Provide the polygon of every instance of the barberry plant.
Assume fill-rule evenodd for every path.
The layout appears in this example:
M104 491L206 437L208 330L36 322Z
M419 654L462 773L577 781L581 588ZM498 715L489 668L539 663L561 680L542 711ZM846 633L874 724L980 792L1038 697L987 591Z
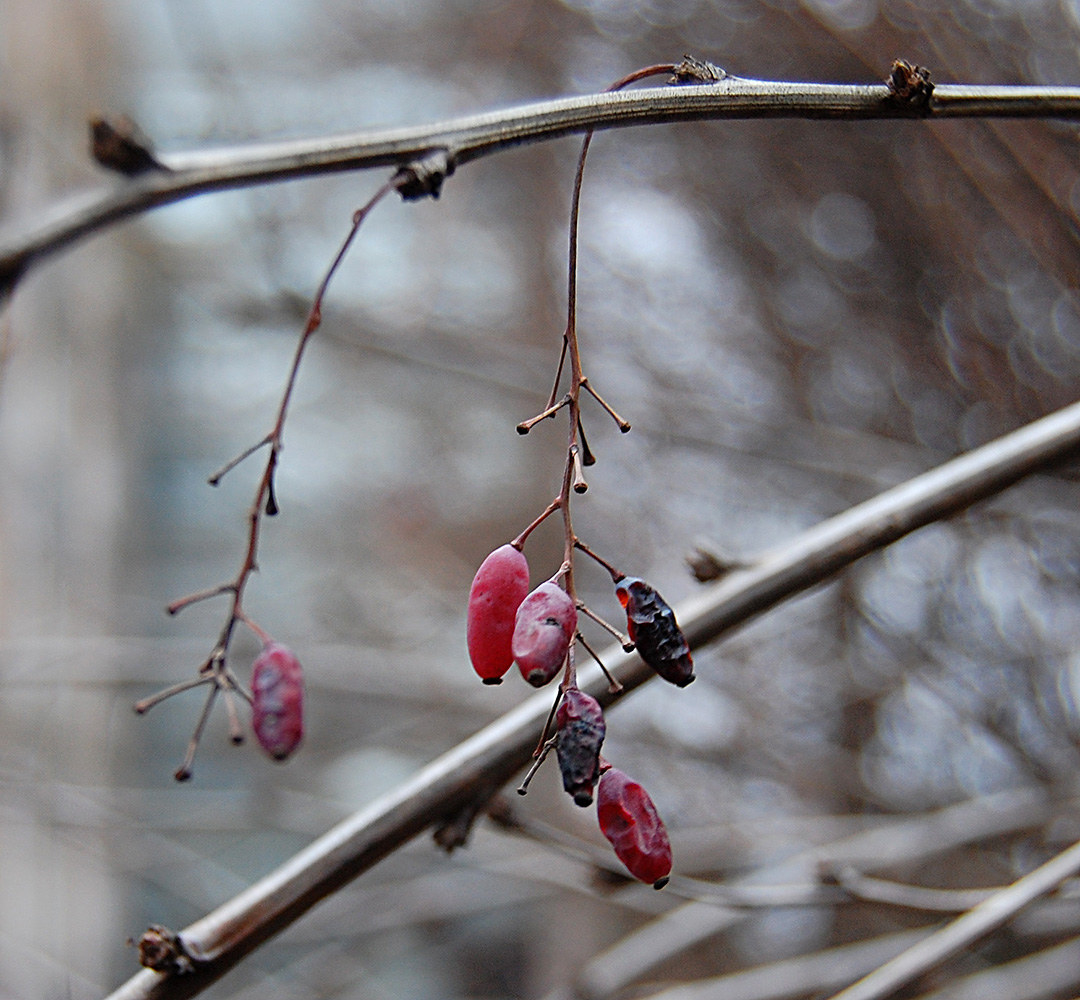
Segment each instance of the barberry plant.
M479 567L470 590L467 625L468 648L474 669L486 683L498 683L515 660L526 682L540 688L561 675L558 694L534 755L534 763L517 791L524 795L535 773L553 748L556 752L565 790L580 807L591 806L598 780L598 825L632 875L660 889L667 882L672 864L670 844L665 827L646 791L600 757L607 728L600 703L578 687L575 659L579 645L598 661L616 694L619 688L577 627L581 613L617 637L628 652L636 647L643 660L664 679L682 688L694 680L691 652L669 605L645 580L625 575L581 540L575 532L571 514L571 499L588 491L584 470L597 461L585 437L581 408L583 389L615 422L624 434L632 427L593 387L583 369L576 324L578 227L584 167L593 133L587 132L582 143L572 192L569 231L567 320L553 386L545 409L516 427L523 436L542 421L566 412L569 429L561 492L516 538L494 550ZM579 551L590 557L610 573L617 599L627 614L627 635L606 621L577 598L574 557ZM564 543L563 562L552 576L526 595L529 568L522 551L530 533L556 512L562 516ZM613 91L654 75L671 74L674 83L717 79L721 70L688 58L678 65L654 65L635 72L607 88Z

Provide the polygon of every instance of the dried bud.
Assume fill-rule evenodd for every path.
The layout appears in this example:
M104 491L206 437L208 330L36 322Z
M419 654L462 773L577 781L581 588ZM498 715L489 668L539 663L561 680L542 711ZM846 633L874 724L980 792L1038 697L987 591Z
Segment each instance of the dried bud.
M577 805L585 807L591 804L599 769L599 755L605 737L606 727L601 707L595 699L576 687L565 692L556 716L557 735L556 750L565 791L572 796Z
M601 831L611 843L617 856L634 877L659 889L667 883L672 865L672 853L667 831L650 797L643 787L618 769L610 768L601 776L597 796L597 813Z
M252 675L252 721L255 734L262 748L276 760L283 761L295 751L302 738L303 677L301 667L295 655L285 646L272 642L266 645L254 663Z
M577 611L573 601L563 589L550 581L542 584L526 597L517 610L511 650L523 676L533 686L542 686L554 678L565 661L570 643L576 631Z
M640 578L624 577L616 583L616 594L627 613L629 635L636 645L642 660L664 679L680 687L685 687L695 679L690 649L670 607L652 587Z

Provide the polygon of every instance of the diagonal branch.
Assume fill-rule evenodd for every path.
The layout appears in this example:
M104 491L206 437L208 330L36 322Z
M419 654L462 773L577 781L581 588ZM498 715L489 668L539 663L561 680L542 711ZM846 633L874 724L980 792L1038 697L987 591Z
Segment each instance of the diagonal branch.
M143 970L113 994L113 1000L174 1000L195 995L222 976L251 951L302 916L309 909L424 830L482 802L529 762L537 731L550 708L548 693L539 693L427 766L402 786L342 822L276 870L178 935L193 971L182 976ZM954 513L1080 450L1080 406L1079 402L915 478L805 532L748 567L710 586L701 597L682 606L678 614L690 644L698 648L787 598L821 582L854 561L924 525ZM614 647L603 654L612 672L628 690L639 686L654 676L639 658ZM579 684L606 706L614 700L599 669L582 669Z
M561 98L422 126L156 156L163 169L145 171L116 187L79 196L73 203L57 206L48 220L0 239L0 302L31 265L126 218L199 194L321 174L407 164L442 149L456 166L506 148L594 130L703 119L798 118L859 120L889 118L1006 117L1080 119L1080 87L938 85L926 100L906 101L887 85L845 85L759 81L725 75L714 83Z
M1080 871L1080 843L1076 843L1027 875L993 895L924 940L917 943L835 996L832 1000L882 1000L1011 920L1021 909Z

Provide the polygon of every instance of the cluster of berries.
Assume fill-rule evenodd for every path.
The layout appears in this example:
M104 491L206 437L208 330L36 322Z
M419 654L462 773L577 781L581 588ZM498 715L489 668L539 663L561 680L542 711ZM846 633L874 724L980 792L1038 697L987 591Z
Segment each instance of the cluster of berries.
M607 729L600 703L578 687L572 665L572 646L577 636L578 604L557 582L561 573L529 592L529 566L517 544L505 544L491 553L482 563L473 581L468 602L467 639L472 665L485 684L498 684L516 661L525 681L539 688L564 673L552 740L542 742L542 752L555 747L565 791L583 808L592 804L595 792L599 827L631 875L660 889L667 882L672 865L671 841L646 789L606 761L600 753ZM612 571L617 597L627 616L627 634L644 661L662 678L683 688L695 679L689 647L668 604L647 582Z

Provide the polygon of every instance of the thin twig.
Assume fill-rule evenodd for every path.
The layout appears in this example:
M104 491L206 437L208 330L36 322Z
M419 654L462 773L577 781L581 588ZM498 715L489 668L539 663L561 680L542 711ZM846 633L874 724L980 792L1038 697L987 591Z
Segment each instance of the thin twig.
M235 745L244 742L233 692L238 691L249 703L251 699L227 669L227 656L236 625L242 623L252 630L265 646L271 637L244 612L242 605L245 587L256 569L262 517L279 513L274 483L290 403L307 345L320 324L323 302L330 283L356 237L363 222L374 208L388 193L413 179L420 166L412 172L400 171L383 185L353 216L351 227L320 282L312 302L305 326L298 340L272 428L265 436L215 473L208 482L216 486L224 474L265 446L268 450L267 460L248 513L248 535L242 562L234 580L190 594L169 604L166 611L173 615L192 604L225 594L231 594L230 606L213 652L195 681L174 685L135 705L140 713L171 696L208 681L212 686L181 766L174 774L178 781L189 780L198 743L219 690L224 693L231 740Z
M113 994L114 1000L173 1000L194 996L222 976L259 945L286 928L316 904L435 823L469 803L477 787L504 784L530 762L536 731L549 712L549 696L542 691L427 766L406 782L334 827L288 862L183 931L183 941L198 961L192 974L170 978L144 969ZM917 477L799 535L749 567L730 574L675 610L694 649L713 641L755 615L819 583L864 556L929 523L963 509L1076 452L1080 445L1080 404L1075 404ZM656 676L638 657L614 647L601 654L612 672L627 689L635 689ZM613 700L601 671L583 668L578 685L606 706ZM870 841L864 854L849 852L844 858L859 865L868 857L889 861L879 842ZM953 837L971 838L975 825L969 813L957 814ZM1029 794L1021 805L1025 822L1041 822L1038 804ZM638 949L647 969L656 950ZM698 939L683 930L677 940L684 946ZM915 849L917 837L905 835L905 849ZM633 975L640 961L631 970L624 960L619 973ZM1000 825L1008 818L998 810L991 818Z

